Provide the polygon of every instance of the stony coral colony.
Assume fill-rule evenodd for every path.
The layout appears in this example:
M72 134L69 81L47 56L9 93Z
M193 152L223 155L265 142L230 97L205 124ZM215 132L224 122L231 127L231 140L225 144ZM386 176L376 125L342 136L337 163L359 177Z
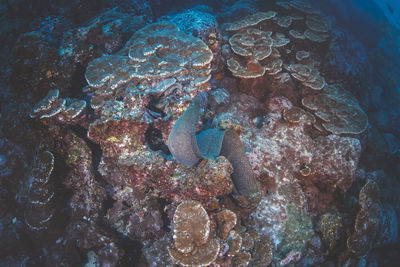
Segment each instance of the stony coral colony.
M32 142L32 163L20 152L16 154L31 167L19 184L16 194L21 196L20 209L24 210L19 228L33 238L39 239L44 250L24 255L33 263L64 266L87 261L102 266L121 266L127 263L145 266L306 266L336 262L339 266L356 263L376 247L395 241L398 237L398 224L395 209L382 197L379 181L386 176L383 172L366 172L358 168L368 117L344 80L335 80L337 69L325 62L332 59L333 25L320 11L300 1L274 2L273 10L246 14L245 10L238 19L219 25L215 16L204 6L161 18L152 24L141 16L131 17L116 9L102 13L87 25L67 31L61 49L62 55L45 75L53 83L46 87L40 79L31 81L41 98L29 109L29 120L39 125L43 140ZM87 65L85 72L86 85L82 90L81 98L69 98L61 86L72 73L62 61ZM53 49L40 31L25 34L17 47L23 56L38 46L49 51ZM219 129L227 133L219 145L212 137L200 142L197 135L210 129ZM213 157L204 157L197 153L206 142L207 149L220 148ZM192 115L191 103L200 95L205 99ZM181 136L172 143L166 142L172 133ZM102 43L102 50L94 50L90 42ZM127 30L130 37L125 44L121 36ZM193 154L196 160L189 167L182 163L190 161ZM46 57L58 57L53 53L46 53ZM183 126L174 131L179 120ZM16 66L25 67L20 61Z

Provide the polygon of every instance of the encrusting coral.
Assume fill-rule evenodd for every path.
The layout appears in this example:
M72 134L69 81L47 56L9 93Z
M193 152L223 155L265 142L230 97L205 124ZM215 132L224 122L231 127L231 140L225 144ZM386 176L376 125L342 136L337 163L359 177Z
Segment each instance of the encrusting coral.
M54 210L52 209L51 202L54 196L54 190L53 185L49 183L54 167L54 155L48 151L41 151L35 159L32 167L31 176L31 182L28 193L29 199L24 215L26 224L33 230L42 230L47 228L50 223L53 216Z
M347 239L347 246L350 252L355 254L358 257L364 257L372 248L395 241L398 237L398 226L397 217L393 209L390 205L384 204L381 201L380 190L377 184L373 180L369 180L360 191L358 202L359 202L360 209L355 219L354 230L353 234Z

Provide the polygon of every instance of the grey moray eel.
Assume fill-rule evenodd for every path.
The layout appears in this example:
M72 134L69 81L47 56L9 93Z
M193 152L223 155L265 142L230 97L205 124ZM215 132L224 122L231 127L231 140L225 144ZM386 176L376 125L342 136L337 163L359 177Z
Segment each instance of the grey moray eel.
M197 124L200 118L200 98L195 98L191 104L178 120L175 123L169 135L167 143L169 149L171 153L178 162L185 166L191 167L197 164L202 158L200 151L197 144L195 133Z
M196 136L196 126L200 118L200 109L204 105L205 95L200 95L193 100L191 104L183 114L175 123L169 135L167 144L172 155L178 162L185 166L191 167L196 165L203 158L212 159L220 155L225 156L232 165L233 171L231 177L234 185L233 196L244 196L249 203L258 203L261 197L261 190L259 182L255 177L254 173L245 152L245 147L238 134L231 130L223 130L214 128L205 130L201 132Z

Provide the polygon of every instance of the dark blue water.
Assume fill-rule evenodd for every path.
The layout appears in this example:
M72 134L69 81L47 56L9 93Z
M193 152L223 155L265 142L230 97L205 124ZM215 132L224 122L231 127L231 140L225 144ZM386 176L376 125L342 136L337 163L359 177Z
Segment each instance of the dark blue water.
M0 266L367 266L395 266L399 260L400 174L400 2L393 0L313 0L295 1L251 0L245 1L117 0L27 1L29 0L0 1ZM201 95L201 105L191 104L196 95ZM218 131L218 139L205 134ZM206 137L196 143L196 135Z

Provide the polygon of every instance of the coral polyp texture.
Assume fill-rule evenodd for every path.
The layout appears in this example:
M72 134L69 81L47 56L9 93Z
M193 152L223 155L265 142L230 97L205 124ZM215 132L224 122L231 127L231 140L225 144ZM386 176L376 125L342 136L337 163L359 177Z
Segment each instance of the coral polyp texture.
M32 118L46 119L55 120L63 123L72 124L77 124L81 121L86 117L86 107L87 105L85 100L71 99L67 98L67 99L59 97L59 90L50 90L46 96L41 100L35 104L30 114L31 119Z
M213 264L227 266L234 265L245 266L252 264L268 265L272 260L272 252L268 238L254 231L248 230L237 225L237 215L231 210L225 209L213 214L214 216L210 218L206 211L199 202L191 200L185 201L178 205L173 217L173 234L172 238L173 242L168 248L169 254L173 260L175 262L182 266L206 266Z
M227 66L232 75L240 79L240 89L261 98L268 94L268 89L262 86L266 83L274 86L273 81L283 84L287 83L288 79L281 80L282 75L289 74L303 86L315 90L321 90L326 84L325 80L318 70L319 60L318 53L326 51L331 30L330 23L316 10L304 3L290 1L286 2L277 2L277 11L272 11L256 13L238 21L232 23L227 26L226 30L234 33L229 39L230 47L233 53L227 61Z
M314 112L315 116L321 119L324 129L334 134L359 134L365 131L368 124L368 120L367 116L358 103L355 97L348 91L338 86L331 85L324 88L321 93L304 97L302 100L302 105Z
M213 58L213 54L206 44L199 39L186 34L181 31L172 23L163 22L151 24L136 32L117 55L108 55L95 59L89 63L86 72L86 79L90 87L89 91L95 91L94 98L108 98L122 93L122 88L132 91L133 97L148 97L152 95L160 97L159 105L169 106L173 102L178 105L190 96L193 97L202 91L207 90L207 83L210 78L211 68L210 64ZM99 109L99 105L94 105L95 109Z
M214 239L210 233L210 220L207 213L200 203L195 201L185 201L178 206L173 217L174 229L173 241L175 245L168 250L172 258L178 263L184 266L194 266L209 265L216 259L219 249L219 242Z
M361 190L359 196L359 200L360 210L357 215L355 221L353 234L347 239L347 246L350 251L360 257L365 255L376 246L395 241L398 234L398 223L393 208L389 205L382 204L380 200L380 190L377 184L373 181L368 181Z
M316 1L202 1L209 4L193 6L196 1L160 1L134 0L53 2L49 8L36 7L35 1L23 8L25 0L18 0L0 6L4 26L0 35L5 44L0 50L11 55L0 61L2 84L1 92L0 141L0 266L357 266L389 266L399 241L399 209L400 137L397 125L399 121L396 97L388 107L384 102L392 93L386 84L374 84L375 79L397 81L392 70L379 69L378 51L370 52L364 45L365 39L379 41L374 34L362 38L341 27L345 16L338 19L324 14L327 4ZM347 4L336 0L332 15ZM311 3L317 3L324 11L314 8ZM12 10L12 17L2 11Z

